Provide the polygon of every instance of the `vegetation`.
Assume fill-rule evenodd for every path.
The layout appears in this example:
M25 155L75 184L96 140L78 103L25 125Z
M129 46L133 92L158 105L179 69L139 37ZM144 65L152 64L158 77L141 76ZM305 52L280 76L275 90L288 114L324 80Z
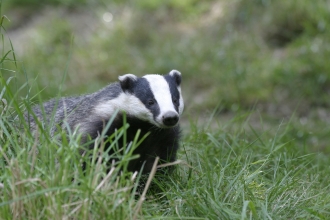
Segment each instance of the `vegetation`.
M78 1L48 0L40 4L38 0L9 0L1 2L0 87L0 219L100 219L106 217L112 219L330 219L329 151L329 126L330 50L330 5L324 0L312 2L307 0L293 1L280 0L200 1L193 0L177 1ZM73 134L67 137L59 131L62 141L50 137L45 129L36 138L31 134L23 117L23 112L30 109L33 104L57 96L85 93L94 91L114 80L120 75L129 72L139 75L147 73L166 73L172 69L179 69L183 74L183 89L186 106L182 122L184 134L176 171L170 177L158 174L144 177L127 172L120 172L133 156L129 151L121 155L122 159L108 173L104 164L109 159L100 149L91 152L96 162L92 163L79 155L79 135ZM153 179L153 184L137 187L142 178ZM81 164L85 159L90 165L86 176L81 169ZM98 153L104 156L102 161L95 158ZM148 189L145 201L142 189ZM124 135L124 126L118 135Z

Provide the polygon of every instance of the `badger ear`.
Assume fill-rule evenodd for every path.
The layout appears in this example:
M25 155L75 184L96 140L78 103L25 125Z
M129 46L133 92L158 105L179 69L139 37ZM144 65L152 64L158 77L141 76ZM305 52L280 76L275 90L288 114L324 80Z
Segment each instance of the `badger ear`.
M177 83L178 86L180 86L181 82L181 74L180 72L176 70L173 70L169 72L169 75L174 78L176 83Z
M124 92L126 91L130 91L133 88L134 84L137 80L137 76L136 76L132 74L126 74L118 77L121 87Z

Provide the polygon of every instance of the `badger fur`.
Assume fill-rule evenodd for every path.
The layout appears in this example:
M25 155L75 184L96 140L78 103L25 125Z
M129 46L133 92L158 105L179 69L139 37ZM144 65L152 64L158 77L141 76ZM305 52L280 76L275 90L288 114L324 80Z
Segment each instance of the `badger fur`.
M133 141L138 129L141 137L149 133L144 141L135 149L134 154L138 154L139 158L129 162L128 171L140 171L143 166L143 173L150 171L154 163L154 159L158 156L162 162L173 162L176 158L176 154L179 144L180 133L179 120L184 108L184 104L181 92L181 73L176 70L172 70L165 76L153 74L147 75L140 77L130 74L119 76L119 82L114 83L94 93L87 95L75 97L68 97L50 100L41 106L33 107L33 114L27 116L31 130L35 131L37 128L36 118L48 126L53 121L50 131L53 136L58 126L64 129L68 127L72 130L76 130L82 134L82 142L86 142L89 138L94 139L103 132L104 127L115 113L118 112L106 133L108 137L123 126L123 114L125 113L127 122L129 125L126 136L128 142ZM89 148L93 148L95 144L91 144ZM117 143L124 143L121 140Z

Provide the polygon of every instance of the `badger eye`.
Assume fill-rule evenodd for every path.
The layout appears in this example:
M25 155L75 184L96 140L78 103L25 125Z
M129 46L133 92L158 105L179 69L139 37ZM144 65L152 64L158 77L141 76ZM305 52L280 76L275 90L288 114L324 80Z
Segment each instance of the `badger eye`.
M154 105L155 101L153 99L149 99L151 100L148 100L148 104L149 106Z
M178 104L178 99L173 99L173 103L176 104Z

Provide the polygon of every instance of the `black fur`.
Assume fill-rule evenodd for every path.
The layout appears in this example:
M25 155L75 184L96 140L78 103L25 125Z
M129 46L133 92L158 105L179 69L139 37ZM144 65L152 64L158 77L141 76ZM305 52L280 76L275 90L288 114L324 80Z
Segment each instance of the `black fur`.
M152 92L148 81L144 78L139 78L133 82L130 83L129 93L134 94L135 97L139 98L141 102L145 105L146 108L150 110L154 116L157 116L159 114L160 110L158 105ZM126 89L122 88L124 92L126 91L124 90Z
M83 135L81 141L84 145L88 138L95 139L98 135L102 133L104 127L110 119L109 115L105 116L95 110L97 106L115 99L124 93L132 95L138 98L152 114L154 118L160 114L160 108L149 85L149 81L145 78L140 78L130 74L119 78L119 82L111 84L104 88L94 93L87 95L75 97L69 97L57 99L53 99L40 106L33 108L33 114L26 113L25 117L29 124L31 130L36 131L38 125L35 120L40 120L46 125L50 126L51 135L54 135L58 125L63 128L68 125L70 129L82 128ZM141 157L130 162L128 168L129 171L139 171L143 168L143 173L150 172L156 156L160 157L160 163L175 161L180 139L180 126L176 125L179 119L180 99L180 94L178 87L181 82L181 73L171 72L172 74L163 75L169 86L172 100L176 113L171 111L163 114L163 119L162 123L169 128L161 128L151 123L154 121L138 119L137 115L130 115L129 110L126 103L122 103L119 113L115 118L110 127L106 132L106 136L111 136L115 131L123 126L123 120L122 111L128 110L126 120L130 126L127 131L126 136L127 138L126 143L133 141L138 130L141 130L140 138L149 133L147 137L137 149L133 152ZM106 142L105 150L108 149L111 143ZM86 148L93 149L94 143ZM122 146L123 141L121 138L118 142ZM114 153L112 148L110 154ZM66 122L64 127L63 121Z
M181 134L179 125L172 128L162 129L156 127L148 122L142 121L133 117L127 116L126 121L130 125L126 132L126 136L127 138L126 143L133 141L138 130L140 130L139 138L141 138L148 133L149 133L146 139L135 150L133 154L138 154L139 158L131 161L128 167L128 171L140 171L143 166L143 173L147 173L151 171L154 161L157 156L160 158L159 164L168 162L172 162L176 160L176 155L179 145L179 141ZM90 138L94 139L103 131L104 125L108 123L108 121L99 121L94 122L91 126L93 131ZM113 122L107 132L106 131L107 136L111 136L115 131L123 126L123 121L120 114ZM118 147L122 148L123 139L121 138L118 142L120 146ZM111 143L107 143L104 150L107 150ZM90 149L94 148L94 144L90 144ZM109 152L111 154L115 152L112 148ZM170 167L165 170L171 170L171 167Z
M175 109L178 113L179 107L180 94L177 88L177 86L179 86L181 82L181 77L174 77L176 83L174 84L172 83L173 79L173 77L169 75L167 75L163 77L165 78L165 79L168 83L170 90L171 95L172 93L172 99L174 107L175 105Z

